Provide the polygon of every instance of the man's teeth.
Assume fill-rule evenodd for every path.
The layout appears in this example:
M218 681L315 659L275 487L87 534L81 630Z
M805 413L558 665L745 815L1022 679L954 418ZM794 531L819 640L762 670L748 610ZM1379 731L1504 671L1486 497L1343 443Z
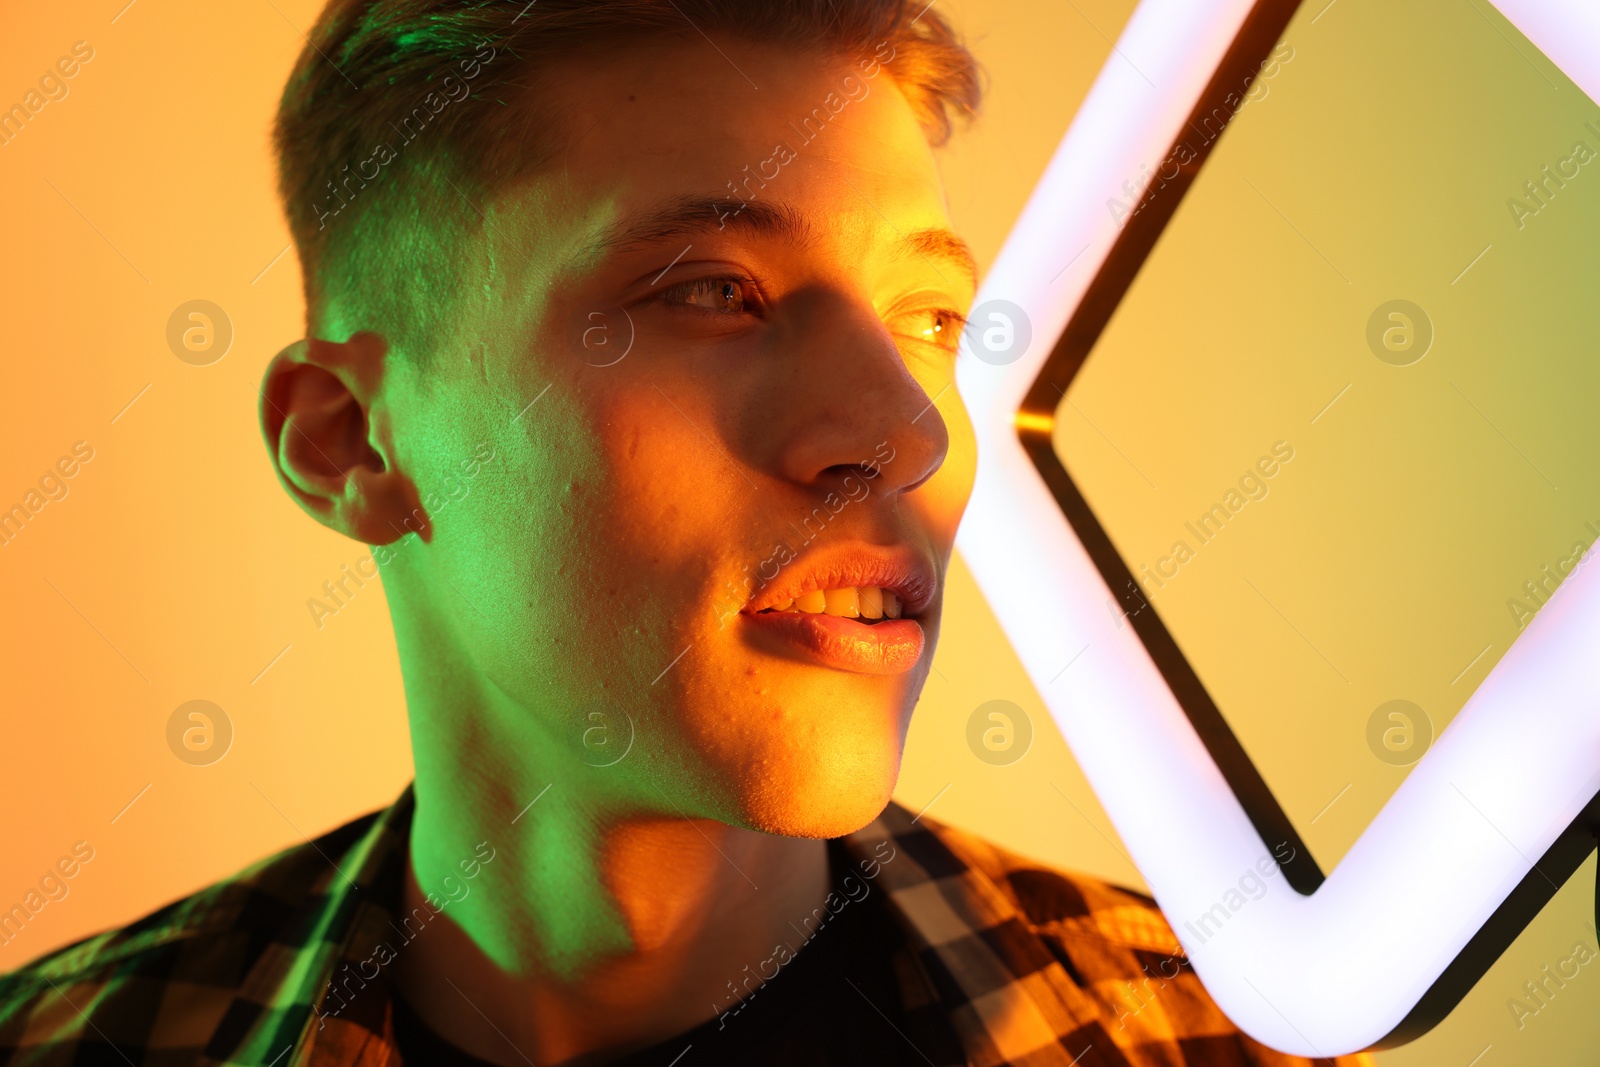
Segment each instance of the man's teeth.
M847 587L838 589L814 590L797 597L777 603L764 610L778 612L820 613L850 618L897 619L901 617L902 605L898 596L889 590L876 587Z

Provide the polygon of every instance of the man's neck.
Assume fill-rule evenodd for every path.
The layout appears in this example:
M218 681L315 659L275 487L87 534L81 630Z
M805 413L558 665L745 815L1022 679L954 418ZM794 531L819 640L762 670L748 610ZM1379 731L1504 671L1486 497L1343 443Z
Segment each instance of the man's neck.
M797 945L795 925L822 906L830 884L825 841L762 834L710 820L647 812L598 812L556 787L520 813L485 799L419 789L400 922L421 931L399 951L393 968L395 986L436 1033L476 1056L501 1064L595 1064L682 1032L736 1006L742 977L781 942Z

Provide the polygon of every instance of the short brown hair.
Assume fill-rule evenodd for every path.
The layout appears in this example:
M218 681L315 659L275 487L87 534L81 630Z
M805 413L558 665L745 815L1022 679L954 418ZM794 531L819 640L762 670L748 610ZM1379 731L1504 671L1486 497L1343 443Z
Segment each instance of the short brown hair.
M703 41L701 30L850 57L871 55L887 42L896 83L912 105L932 145L946 142L954 116L971 117L981 100L980 70L947 21L922 0L503 0L329 0L284 89L274 129L280 192L303 270L309 327L321 322L329 297L347 294L415 346L426 347L434 324L430 308L453 287L446 264L449 242L480 225L475 205L529 174L559 151L560 118L541 108L537 91L542 65L629 40L661 36Z

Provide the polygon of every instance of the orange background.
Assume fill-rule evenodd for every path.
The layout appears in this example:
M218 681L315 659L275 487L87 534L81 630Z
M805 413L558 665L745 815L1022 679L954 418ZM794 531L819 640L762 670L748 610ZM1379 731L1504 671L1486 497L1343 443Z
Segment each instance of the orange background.
M87 440L95 455L11 543L0 548L1 826L0 909L21 898L75 841L88 841L95 856L0 955L0 970L144 912L392 800L411 775L401 685L382 589L373 582L318 630L304 603L367 550L308 521L278 489L255 423L256 386L267 358L301 333L298 267L274 196L268 130L280 89L320 5L314 0L134 0L0 9L0 107L19 101L81 39L95 54L0 153L5 388L0 391L0 508L19 501L56 460ZM942 642L912 729L898 800L1045 860L1136 886L1142 884L959 559L950 584ZM987 266L1132 10L1132 0L939 0L991 72L986 115L943 154L953 215ZM1490 1046L1481 1064L1579 1064L1600 1044L1600 978L1579 978L1520 1033L1503 1005L1544 964L1566 956L1594 882L1593 858L1446 1023L1421 1041L1378 1058L1388 1065L1466 1064ZM1006 768L983 764L965 746L967 716L988 699L1014 700L1033 717L1036 737L1027 757ZM198 297L222 306L235 328L227 356L204 368L180 362L166 346L167 319L178 305ZM192 698L216 702L233 722L232 749L213 766L187 766L166 748L168 716Z

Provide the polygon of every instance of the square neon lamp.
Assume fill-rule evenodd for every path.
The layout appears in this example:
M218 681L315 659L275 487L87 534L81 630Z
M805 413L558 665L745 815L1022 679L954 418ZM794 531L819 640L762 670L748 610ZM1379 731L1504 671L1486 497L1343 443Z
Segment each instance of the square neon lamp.
M1449 1011L1593 849L1600 820L1600 551L1600 183L1600 6L1584 0L1424 0L1402 5L1313 0L1143 0L986 279L969 318L957 379L979 434L980 474L958 545L1020 658L1208 989L1233 1021L1266 1045L1320 1057L1410 1041ZM1394 769L1372 817L1325 872L1290 815L1358 758ZM1286 876L1258 900L1228 892L1269 855Z

